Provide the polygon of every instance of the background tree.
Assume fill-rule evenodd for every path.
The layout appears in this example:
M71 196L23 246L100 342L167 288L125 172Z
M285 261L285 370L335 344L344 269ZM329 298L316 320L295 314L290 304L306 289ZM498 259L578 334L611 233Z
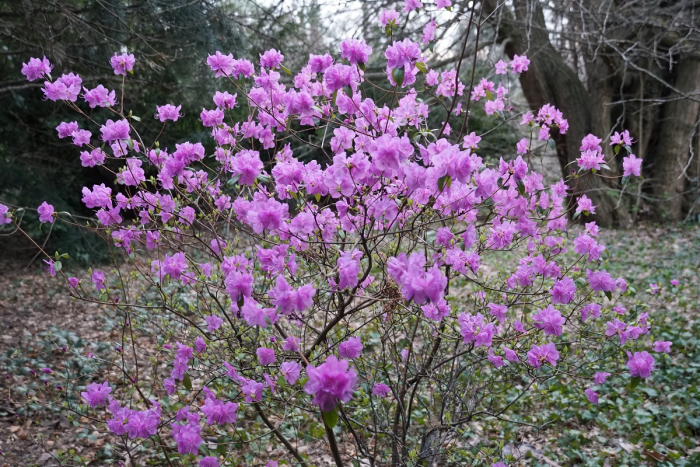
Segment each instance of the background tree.
M55 64L54 78L69 70L80 74L86 87L95 87L99 81L112 89L119 89L122 81L111 69L109 60L114 51L138 54L139 77L130 81L124 106L144 121L146 134L153 138L163 125L153 118L155 106L167 103L182 104L182 114L200 114L202 107L211 107L212 84L202 58L218 49L241 54L242 46L239 23L231 20L235 12L231 5L226 8L210 1L160 0L145 2L130 0L97 1L93 0L11 0L0 4L0 182L0 199L18 206L37 206L45 199L65 192L64 187L79 188L87 184L104 183L114 187L113 177L107 170L91 171L82 168L74 146L67 140L56 140L55 128L60 122L77 120L65 107L57 104L40 106L42 79L28 84L19 71L30 56L45 55ZM75 255L97 254L89 240L75 230L59 227L53 231L53 240L71 244ZM202 131L192 119L182 119L166 130L171 140L180 141L195 137ZM58 195L58 208L80 213L84 209L75 198L63 199ZM30 231L43 241L47 233L39 232L37 224L29 224ZM11 251L32 246L12 244Z
M521 78L524 93L533 109L549 101L570 116L571 130L565 137L557 136L557 152L563 171L577 157L580 139L590 132L605 138L615 130L630 129L636 140L633 149L644 161L646 179L640 196L653 203L655 220L679 221L697 214L698 178L699 163L694 154L698 144L697 129L699 120L700 66L697 53L700 36L697 27L697 2L684 0L669 2L653 0L631 2L610 0L544 2L529 0L514 0L511 6L491 0L484 0L484 7L497 31L497 38L509 56L526 53L531 57L533 73ZM589 185L587 189L600 207L598 220L606 225L627 220L626 210L615 209L626 190L620 183ZM639 199L627 197L630 202L639 205Z

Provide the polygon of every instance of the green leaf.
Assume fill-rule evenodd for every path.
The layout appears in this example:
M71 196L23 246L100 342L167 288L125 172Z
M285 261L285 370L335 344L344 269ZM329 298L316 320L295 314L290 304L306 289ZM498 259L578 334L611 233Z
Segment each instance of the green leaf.
M183 379L183 383L184 387L188 390L191 390L192 388L192 383L190 377L188 373L185 373Z
M131 118L136 121L141 121L141 118L136 116L132 116Z
M611 170L609 166L606 164L602 164L601 167L602 168L607 170Z
M130 150L133 150L134 148L134 141L131 139L127 139L126 142L127 145Z
M619 153L620 149L620 145L615 145L614 150L615 155L617 155Z
M550 138L548 141L549 148L553 150L556 149L556 144L554 140Z
M629 386L629 390L633 390L634 389L638 386L641 381L641 377L633 377L630 382Z
M392 77L397 87L401 87L404 81L405 76L405 72L403 68L394 68L392 71Z
M61 271L62 267L62 263L59 261L55 261L54 264L54 268L56 272L57 272Z
M451 185L451 177L448 175L446 175L438 179L438 187L440 192L442 192L447 185L448 189Z
M386 35L390 37L392 34L392 28L391 24L387 24L385 27L385 31Z
M605 294L608 299L612 301L612 292L610 291L605 291Z
M416 66L422 73L426 73L427 72L427 68L424 62L416 62Z
M317 202L320 202L321 196L319 193L316 193L314 196Z
M282 70L289 75L293 75L292 74L291 70L290 70L286 67L284 65L280 65Z
M322 412L322 417L325 423L328 428L332 429L337 425L339 418L337 405L332 411L328 412Z

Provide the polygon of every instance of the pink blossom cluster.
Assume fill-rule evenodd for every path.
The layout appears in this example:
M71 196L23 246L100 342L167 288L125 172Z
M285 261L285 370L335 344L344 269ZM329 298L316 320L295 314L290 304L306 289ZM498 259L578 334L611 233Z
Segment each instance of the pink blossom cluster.
M143 283L135 298L124 293L102 271L94 270L91 279L97 292L85 290L77 278L69 279L75 297L108 302L111 306L174 312L182 341L162 346L175 354L160 392L174 400L183 391L201 391L204 405L183 408L167 418L179 454L199 455L206 426L234 424L244 408L274 405L295 390L295 403L326 413L371 397L389 405L402 394L391 380L413 370L414 382L425 377L428 366L443 360L425 356L433 346L449 361L460 351L475 357L485 374L515 371L546 377L569 365L568 341L614 342L627 352L630 377L649 378L656 361L642 346L652 327L647 313L625 323L620 301L628 285L599 266L604 247L594 220L572 229L568 215L584 217L596 213L593 201L581 192L568 199L571 188L563 179L549 186L529 163L530 140L523 138L508 157L493 165L486 160L476 132L452 140L448 130L428 128L431 109L414 86L422 72L430 96L452 104L451 111L459 115L463 99L483 104L487 116L510 113L507 86L483 78L469 91L455 70L426 70L422 46L408 38L392 41L382 53L395 99L376 102L364 94L364 65L372 60L373 48L360 39L344 39L337 54L310 55L307 64L289 79L282 79L284 55L274 48L259 54L256 63L217 51L206 59L222 91L213 95L214 108L202 109L199 120L214 142L210 153L201 142L183 142L167 148L144 143L129 116L95 115L102 142L111 147L111 154L91 142L92 133L66 121L57 126L59 138L71 137L75 145L89 148L79 154L82 166L115 165L116 186L97 185L82 190L82 202L95 213L97 229L109 228L108 240L132 263ZM104 383L89 385L81 395L93 409L107 403L110 431L133 438L153 437L162 425L160 404L143 400L140 412L111 399L112 387ZM51 64L45 59L31 59L22 70L29 80L47 78L43 91L49 100L76 102L83 80L70 72L51 82ZM567 132L569 124L560 111L547 103L535 114L527 113L521 118L534 138L545 141ZM580 174L601 170L606 164L601 138L588 134L581 143ZM296 148L302 128L324 135L317 144L328 158L308 162ZM82 95L91 108L115 106L115 93L100 85ZM495 75L528 73L529 59L515 55L510 63L498 61ZM180 105L164 104L155 108L154 118L166 126L182 117ZM110 65L124 80L134 69L134 55L115 53ZM37 210L40 221L54 223L63 217L46 201ZM503 274L488 274L485 258L507 258ZM630 155L622 164L626 176L640 174L641 161ZM379 15L383 27L396 25L400 14L390 9ZM610 145L629 147L633 141L627 132L612 136ZM237 107L252 109L248 118L231 122L229 111ZM0 224L12 223L16 216L0 203ZM598 371L589 377L599 387L610 374ZM671 342L656 341L654 352L669 353ZM421 1L406 1L407 13L424 7ZM46 261L52 275L62 272L51 257ZM431 42L436 25L433 21L422 39ZM585 397L597 403L599 394L589 386ZM216 458L204 457L199 465L218 465ZM451 7L450 0L437 0L437 9Z

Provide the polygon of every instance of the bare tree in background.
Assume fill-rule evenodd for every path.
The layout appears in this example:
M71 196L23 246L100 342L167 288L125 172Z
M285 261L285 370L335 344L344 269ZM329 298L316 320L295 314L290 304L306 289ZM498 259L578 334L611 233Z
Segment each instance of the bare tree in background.
M532 61L530 71L521 76L521 84L530 108L534 110L548 102L561 109L571 124L567 135L554 135L557 155L564 175L572 171L571 163L578 158L581 139L590 133L606 139L613 131L630 130L635 140L633 151L644 160L645 181L633 187L620 181L621 161L608 149L607 160L614 159L608 181L570 180L575 196L584 192L598 204L596 219L602 225L627 225L636 219L641 208L650 207L648 217L662 221L695 220L700 213L698 192L700 172L699 138L700 96L700 2L696 0L507 0L453 0L453 10L461 13L455 23L441 24L437 34L444 33L452 26L454 46L433 55L431 66L453 67L460 58L471 57L474 51L488 49L490 58L494 56L494 46L502 46L508 56L527 54ZM403 9L403 2L396 0L369 0L362 3L362 22L376 26L376 17L383 8ZM430 19L427 15L413 12L406 28L420 28ZM464 63L461 69L462 80L470 82L471 63ZM471 7L477 11L472 21L475 27L468 29ZM466 40L467 47L460 53L467 31L472 35ZM369 27L370 34L381 33L380 28ZM482 39L477 44L477 32Z
M692 0L665 1L563 0L544 2L533 0L514 0L505 4L496 0L484 0L484 9L493 15L493 25L498 31L498 38L509 56L526 53L532 61L531 73L522 75L521 84L532 109L550 102L564 111L572 127L568 135L556 137L558 155L563 171L577 156L580 139L590 132L605 138L614 130L629 129L637 140L633 148L638 155L644 158L646 182L642 196L653 203L657 220L679 221L692 214L698 194L697 130L700 106L700 63L698 53L700 35L698 18L700 2ZM639 201L621 194L622 185L615 179L608 184L589 185L586 189L600 206L599 221L606 225L627 221L626 210L615 208L621 195L631 204Z

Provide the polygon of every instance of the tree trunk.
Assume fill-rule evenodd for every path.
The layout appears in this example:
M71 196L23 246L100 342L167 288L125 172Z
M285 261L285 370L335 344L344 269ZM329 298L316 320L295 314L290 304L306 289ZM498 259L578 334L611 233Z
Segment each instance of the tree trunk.
M651 184L653 193L657 199L664 200L659 202L656 215L659 220L676 222L684 219L683 207L684 193L688 174L686 170L688 166L692 141L693 129L697 122L700 111L700 103L693 100L681 99L672 92L669 101L664 104L662 119L659 126L659 135L650 166L652 177ZM689 58L679 61L677 72L675 86L677 90L686 95L695 94L695 99L699 99L697 93L700 89L700 60L693 58Z
M571 173L573 167L568 165L579 157L581 140L588 134L595 131L593 120L601 117L593 114L591 97L575 72L566 64L561 56L553 47L548 37L544 16L539 4L523 0L514 0L515 16L496 0L484 0L487 15L499 8L495 15L500 19L498 40L505 43L505 51L511 58L516 54L520 55L527 53L530 63L529 70L520 75L520 82L531 109L536 110L548 102L561 110L569 123L569 131L564 135L553 135L559 161L565 176ZM597 206L595 219L601 226L608 227L616 223L615 200L609 193L610 187L598 176L588 176L581 179L571 179L568 184L573 191L572 196L574 200L585 192Z

